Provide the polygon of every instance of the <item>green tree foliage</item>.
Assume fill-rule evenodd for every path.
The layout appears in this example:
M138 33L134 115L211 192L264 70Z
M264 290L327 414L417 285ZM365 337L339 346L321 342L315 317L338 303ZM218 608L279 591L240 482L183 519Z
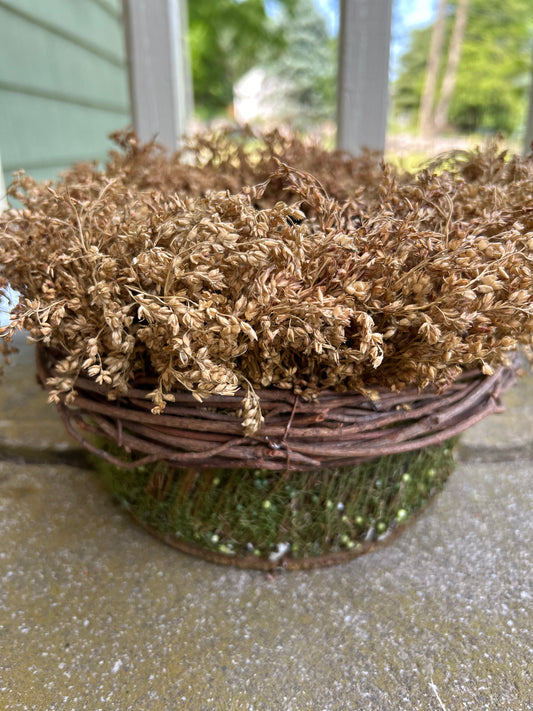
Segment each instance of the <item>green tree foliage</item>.
M189 26L189 35L195 103L202 114L211 115L222 112L231 104L233 97L233 83L256 63L281 50L285 45L285 35L267 15L264 0L188 0ZM278 0L278 4L290 10L296 0Z
M466 31L448 118L449 122L462 131L483 131L510 134L519 128L524 119L531 62L531 44L533 37L533 0L471 0ZM414 124L419 106L424 81L431 34L431 26L412 31L410 45L400 60L400 72L394 87L394 106L396 114L410 116ZM454 2L448 18L447 39L448 44L453 22ZM446 61L446 50L441 57L439 88Z
M330 37L324 16L317 9L313 0L297 0L290 17L285 10L276 24L281 31L286 30L288 39L287 46L277 59L265 65L265 69L268 74L279 79L282 94L283 114L279 119L290 121L295 128L307 128L311 125L334 116L336 89L336 60L337 46L336 39Z
M432 26L412 30L408 50L400 57L399 66L399 75L393 86L394 94L394 109L396 114L409 116L414 121L419 108L423 89L431 36Z

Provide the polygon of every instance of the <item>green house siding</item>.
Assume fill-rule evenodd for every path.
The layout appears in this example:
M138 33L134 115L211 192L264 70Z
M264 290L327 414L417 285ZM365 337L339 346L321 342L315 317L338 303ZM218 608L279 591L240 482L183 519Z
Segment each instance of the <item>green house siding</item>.
M38 179L53 177L61 170L78 161L103 159L109 147L108 133L131 124L126 57L124 43L120 0L0 0L0 152L6 183L10 182L11 172L22 168Z

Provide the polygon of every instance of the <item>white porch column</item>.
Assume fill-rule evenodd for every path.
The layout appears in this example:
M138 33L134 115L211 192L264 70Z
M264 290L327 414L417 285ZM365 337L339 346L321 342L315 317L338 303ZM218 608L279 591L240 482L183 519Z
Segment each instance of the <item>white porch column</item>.
M383 152L385 145L388 98L389 55L392 13L392 0L340 0L339 54L337 96L337 147L357 154L365 147Z
M527 155L531 152L531 147L533 140L533 66L532 71L530 83L529 104L528 116L527 120L525 136L524 141L524 154Z
M188 121L192 112L192 96L189 55L186 49L187 15L186 0L123 0L125 28L128 57L131 101L134 127L141 140L146 141L154 138L172 150L177 149L181 137L186 131Z
M1 155L0 153L0 213L9 207L6 194L6 188L2 166Z

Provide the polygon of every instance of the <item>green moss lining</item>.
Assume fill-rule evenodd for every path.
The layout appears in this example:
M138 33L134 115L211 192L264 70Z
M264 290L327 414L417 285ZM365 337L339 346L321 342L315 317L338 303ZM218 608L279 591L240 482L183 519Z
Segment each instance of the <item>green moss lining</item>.
M284 555L300 558L352 550L366 542L390 535L398 524L409 520L443 485L453 468L453 441L409 453L386 456L354 466L311 472L271 472L260 469L214 469L210 470L178 469L162 463L131 470L121 469L98 458L97 467L114 496L143 523L162 533L228 556L252 555L273 560Z

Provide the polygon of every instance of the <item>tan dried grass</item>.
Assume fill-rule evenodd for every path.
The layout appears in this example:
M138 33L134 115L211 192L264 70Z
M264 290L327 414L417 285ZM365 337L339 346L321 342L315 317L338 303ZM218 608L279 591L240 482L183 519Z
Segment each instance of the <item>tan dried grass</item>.
M9 193L24 205L0 215L0 288L10 285L23 295L4 334L6 344L15 329L23 329L62 355L53 384L52 399L72 399L78 375L83 371L109 387L111 399L120 396L135 379L156 374L159 386L151 393L154 413L161 413L177 387L189 390L199 399L245 390L242 416L246 434L254 433L261 424L261 409L254 389L275 386L313 398L325 387L371 395L378 384L396 391L407 385L447 387L464 368L479 367L490 374L518 345L533 346L533 161L516 157L508 158L493 145L483 150L445 156L417 175L399 173L370 153L356 159L276 132L247 142L243 133L196 136L180 153L169 157L154 143L142 147L131 132L115 135L122 150L113 153L104 171L91 164L76 165L55 183L37 183L24 174L17 174Z

